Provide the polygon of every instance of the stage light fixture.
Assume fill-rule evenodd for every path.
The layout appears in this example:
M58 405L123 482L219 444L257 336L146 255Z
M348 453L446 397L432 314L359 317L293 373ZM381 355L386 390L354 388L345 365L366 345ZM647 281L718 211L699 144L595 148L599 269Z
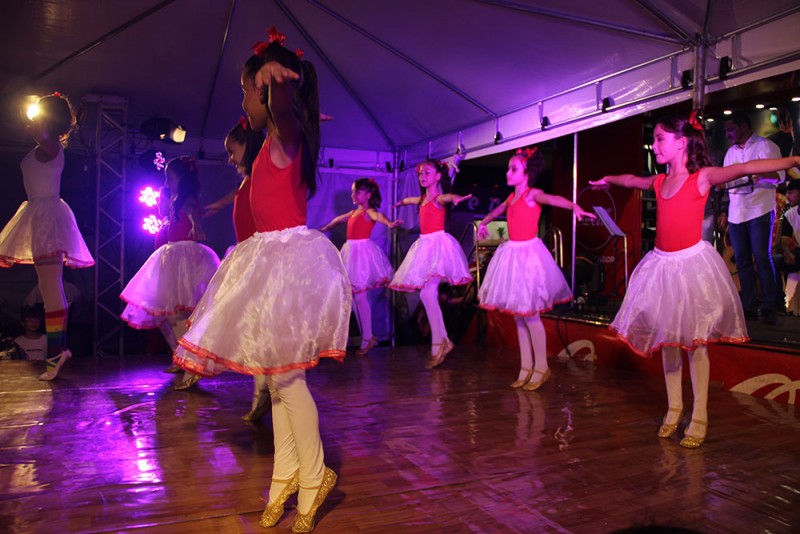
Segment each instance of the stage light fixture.
M499 131L500 130L496 131L494 138L494 144L498 144L503 141L503 136L501 132Z
M388 161L385 162L385 167L387 172L390 173L392 172L392 166L390 162Z
M150 186L146 186L145 188L140 191L139 201L147 206L151 208L157 205L160 197L160 190L154 188Z
M710 123L715 122L715 119L712 117L710 117L705 120Z
M39 112L39 108L38 103L35 103L35 102L27 106L26 115L29 120L33 120L38 114Z
M732 115L733 112L730 110L724 110L723 113L725 116L729 116Z
M794 97L790 100L793 102L800 102L800 97Z
M609 97L605 97L602 101L601 110L603 113L607 112L609 108L613 105L613 100Z
M165 118L156 116L146 120L140 127L141 132L150 140L158 140L175 143L184 143L186 136L186 130L181 126Z
M541 120L541 129L544 130L548 127L551 125L549 118L547 116L543 116Z
M144 218L143 221L142 228L149 233L154 235L158 233L161 228L165 226L164 220L160 219L152 214Z
M725 56L720 59L719 70L719 80L726 80L729 74L732 69L732 61L729 56Z
M765 108L765 105L763 104L757 104L756 103L755 108L760 110Z
M682 72L681 79L681 86L683 90L687 90L691 87L693 80L693 72L690 70L686 70Z

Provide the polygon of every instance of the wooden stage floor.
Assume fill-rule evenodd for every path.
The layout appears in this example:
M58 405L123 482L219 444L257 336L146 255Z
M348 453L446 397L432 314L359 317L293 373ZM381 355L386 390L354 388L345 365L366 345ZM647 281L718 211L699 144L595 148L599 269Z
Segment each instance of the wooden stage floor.
M680 526L704 532L788 533L800 530L800 420L794 407L711 388L709 440L697 451L678 447L679 432L669 441L654 436L665 409L663 384L658 378L580 362L552 361L553 379L537 392L528 393L508 388L515 375L513 351L466 346L458 347L440 370L426 371L424 347L377 348L365 359L350 355L343 365L328 360L309 373L309 382L319 407L327 463L341 475L338 484L318 515L317 533L560 532L609 532L621 528L654 524ZM261 424L249 425L239 419L249 408L252 378L231 373L201 382L195 391L173 392L164 356L98 359L74 358L65 367L62 378L51 384L37 381L40 367L31 362L0 362L0 532L102 532L193 533L288 532L296 500L275 529L257 526L272 467L272 438L269 414Z

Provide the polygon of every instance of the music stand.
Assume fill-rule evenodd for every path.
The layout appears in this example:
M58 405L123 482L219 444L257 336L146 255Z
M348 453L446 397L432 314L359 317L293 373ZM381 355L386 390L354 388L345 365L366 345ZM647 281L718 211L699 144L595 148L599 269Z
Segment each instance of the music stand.
M627 242L627 236L618 226L604 207L598 206L593 206L593 210L597 215L599 220L609 233L611 237L622 238L623 242L624 266L624 273L625 285L626 291L628 286L628 265ZM616 271L613 287L613 293L616 294Z

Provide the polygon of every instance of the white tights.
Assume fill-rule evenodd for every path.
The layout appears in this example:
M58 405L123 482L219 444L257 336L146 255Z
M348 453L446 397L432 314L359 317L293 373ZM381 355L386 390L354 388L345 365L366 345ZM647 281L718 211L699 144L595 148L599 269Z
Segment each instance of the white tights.
M287 372L268 376L267 380L271 399L275 456L274 460L273 481L270 487L269 498L270 502L274 501L294 474L299 469L300 491L298 497L298 511L305 514L309 511L323 478L324 470L324 453L319 431L318 410L306 382L306 374L304 370L294 370Z
M523 317L515 316L515 320L520 350L520 380L524 379L527 375L528 370L535 369L543 373L548 369L546 346L546 335L543 324L538 314L528 317Z
M353 307L361 333L361 346L365 347L373 337L371 309L367 296L367 291L363 291L358 293L353 293Z
M186 323L188 316L185 312L181 312L174 315L169 315L166 320L159 325L159 329L173 352L174 353L178 345L177 340L184 335L187 330Z
M694 399L691 418L695 420L708 422L707 407L710 367L707 347L700 346L688 353L688 359ZM669 407L681 410L683 406L682 387L682 350L677 347L662 347L662 360ZM705 430L702 425L691 424L687 429L687 433L693 435L705 435ZM677 411L668 412L665 423L677 423L679 415Z
M63 254L52 258L34 263L37 274L39 287L43 299L46 312L54 312L68 308L64 291L63 280Z
M420 292L420 299L425 309L431 330L432 344L432 352L436 354L443 340L448 338L439 301L439 296L438 287L441 279L433 278L428 280Z

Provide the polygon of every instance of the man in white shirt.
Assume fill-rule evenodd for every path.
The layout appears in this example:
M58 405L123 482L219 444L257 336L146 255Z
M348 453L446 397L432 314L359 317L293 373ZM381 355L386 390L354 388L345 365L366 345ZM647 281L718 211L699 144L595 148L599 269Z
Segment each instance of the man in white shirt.
M756 268L761 289L761 303L762 321L767 324L775 324L777 289L775 269L772 259L772 231L775 218L777 185L784 179L785 174L781 171L748 178L749 182L742 184L734 182L729 190L730 203L727 217L737 270L742 290L741 296L746 318L752 320L758 318L758 303L756 289ZM780 148L771 141L753 134L749 118L744 113L735 113L725 121L725 132L731 144L724 158L724 166L760 159L781 158Z

